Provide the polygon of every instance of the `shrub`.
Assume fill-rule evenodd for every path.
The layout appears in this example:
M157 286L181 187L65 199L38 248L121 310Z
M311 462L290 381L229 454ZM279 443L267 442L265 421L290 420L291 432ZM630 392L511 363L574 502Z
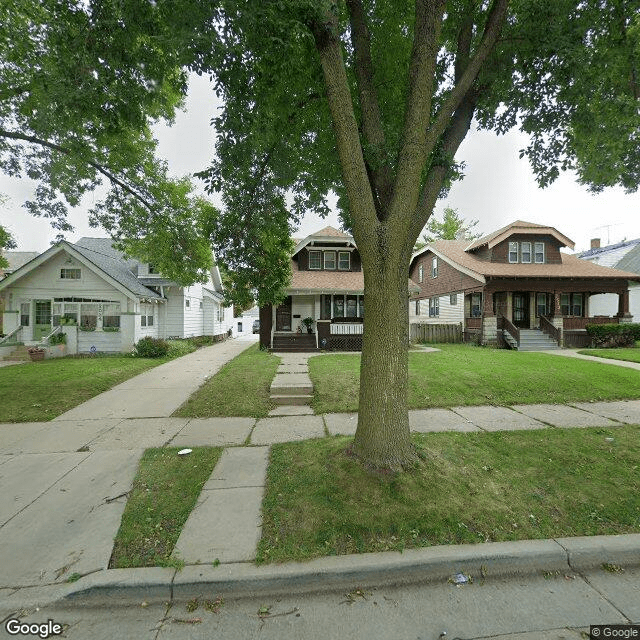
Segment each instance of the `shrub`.
M166 356L170 348L170 346L166 340L150 337L145 337L138 341L134 348L134 353L136 357L155 358Z
M167 341L170 347L169 352L170 357L179 357L190 353L196 350L196 346L194 344L191 339L170 339Z
M586 329L589 336L591 336L596 347L603 348L609 348L630 347L634 346L635 342L640 339L640 324L634 323L632 324L587 324Z
M66 338L66 334L59 332L61 333L57 333L50 335L48 340L50 345L66 344L67 340Z

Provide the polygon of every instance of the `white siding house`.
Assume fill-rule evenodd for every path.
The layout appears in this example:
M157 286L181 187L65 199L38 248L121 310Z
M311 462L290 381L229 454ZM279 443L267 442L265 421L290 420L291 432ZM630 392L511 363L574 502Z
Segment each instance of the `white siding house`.
M444 295L434 296L430 298L416 299L409 301L409 319L410 323L423 324L456 324L464 322L464 291Z
M183 287L153 272L149 265L124 256L113 248L111 240L102 238L82 238L76 245L62 241L13 272L0 282L0 298L5 306L3 314L5 341L36 344L58 329L78 334L69 341L78 347L70 352L128 352L142 337L179 338L207 335L220 336L229 335L233 322L233 308L223 307L223 291L219 271L215 266L207 283Z

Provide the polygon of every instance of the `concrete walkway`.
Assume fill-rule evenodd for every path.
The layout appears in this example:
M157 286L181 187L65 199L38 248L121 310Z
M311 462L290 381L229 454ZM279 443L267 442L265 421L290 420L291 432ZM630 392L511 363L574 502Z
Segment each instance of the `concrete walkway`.
M309 407L281 407L267 418L175 418L169 416L209 376L252 343L233 340L201 350L146 372L49 422L0 425L0 567L0 602L27 599L30 592L37 599L96 588L119 590L118 585L145 585L145 589L188 589L212 579L211 572L219 562L223 572L215 572L215 580L230 580L238 588L253 579L255 588L278 584L282 590L287 580L314 580L329 567L338 575L344 569L349 580L380 570L381 561L389 573L412 571L394 556L387 566L379 553L352 559L336 558L311 565L254 569L252 564L260 534L260 509L265 483L269 446L273 443L356 433L357 413L312 415ZM163 568L105 571L140 454L147 447L221 446L226 448L182 532L174 552L190 565L181 572ZM456 431L461 432L580 427L617 427L623 424L640 424L640 400L556 405L479 406L409 411L411 430L418 432ZM640 561L640 536L616 536L628 546L607 555L611 562L633 556ZM548 551L532 542L519 547L518 558L525 564L532 561L526 549L543 565ZM299 354L292 354L291 361L280 364L285 369L303 368ZM61 586L73 573L85 576L77 584ZM513 552L500 548L497 557L515 562ZM422 564L434 552L426 550L419 556ZM448 549L440 559L452 566ZM460 554L479 553L463 545ZM592 554L610 544L607 537Z
M546 353L553 355L568 357L596 362L603 364L607 364L640 370L640 363L631 362L607 358L586 355L578 353L579 349L561 349L557 350L545 351L541 353Z

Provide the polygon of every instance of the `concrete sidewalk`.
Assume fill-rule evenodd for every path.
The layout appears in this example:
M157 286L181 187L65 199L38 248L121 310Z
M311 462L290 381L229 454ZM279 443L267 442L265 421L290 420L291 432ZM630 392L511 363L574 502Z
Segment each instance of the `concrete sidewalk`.
M640 363L626 361L580 354L578 349L561 349L557 350L553 350L540 352L546 354L567 357L595 362L639 370L640 370Z

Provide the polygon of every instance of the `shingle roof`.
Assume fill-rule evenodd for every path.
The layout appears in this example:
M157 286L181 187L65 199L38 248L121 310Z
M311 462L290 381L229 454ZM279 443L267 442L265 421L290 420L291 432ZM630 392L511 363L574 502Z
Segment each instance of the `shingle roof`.
M518 220L503 227L492 233L482 237L471 243L467 242L466 251L472 251L484 245L491 246L504 239L509 235L517 233L520 234L533 234L538 233L543 230L556 238L564 246L574 247L575 243L552 227L535 223Z
M84 238L80 239L77 243L70 245L84 257L105 273L134 294L140 297L162 299L158 294L144 286L134 273L130 269L140 263L136 260L127 258L120 252L113 248L112 241L107 238Z
M2 252L2 256L7 260L9 266L5 270L6 273L11 273L38 256L38 252L28 252L10 251Z
M350 234L340 231L331 226L328 226L310 235L315 236L328 236L343 237L350 238L351 236Z
M594 256L604 254L627 247L631 248L640 243L640 238L632 240L625 241L611 245L593 248L582 252L579 255L580 258L588 259Z
M562 264L545 264L497 263L479 259L475 254L465 251L467 241L445 240L438 240L428 246L455 263L482 276L489 277L508 277L579 278L624 278L640 281L640 275L598 265L569 254L562 253Z
M624 257L617 263L616 268L629 272L640 274L640 240L638 240L636 246L624 255Z

